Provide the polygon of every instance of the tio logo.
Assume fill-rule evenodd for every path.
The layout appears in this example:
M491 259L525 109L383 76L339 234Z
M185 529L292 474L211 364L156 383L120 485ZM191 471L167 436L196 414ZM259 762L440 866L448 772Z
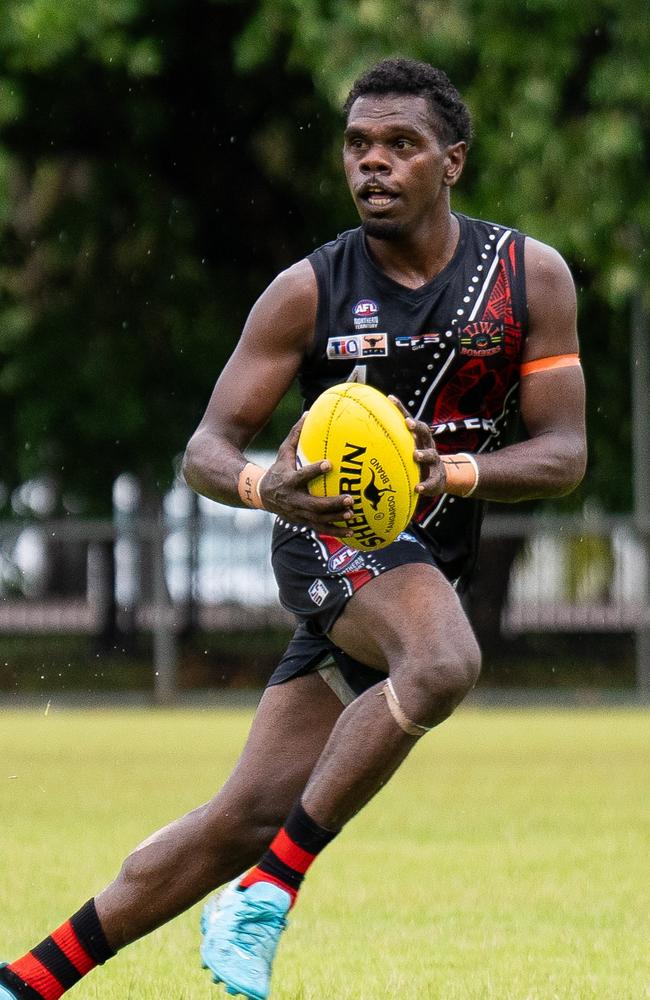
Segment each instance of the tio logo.
M359 344L357 338L342 338L338 339L331 339L328 344L328 354L330 350L333 356L355 356L359 354Z

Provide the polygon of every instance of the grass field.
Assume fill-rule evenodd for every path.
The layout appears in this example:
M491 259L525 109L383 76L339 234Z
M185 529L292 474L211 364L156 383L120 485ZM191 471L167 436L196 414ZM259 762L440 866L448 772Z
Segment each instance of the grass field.
M421 743L393 781L327 850L310 874L277 958L272 1000L555 1000L635 1000L650 996L648 955L649 805L648 713L639 711L481 711L465 709ZM100 888L116 871L124 854L151 831L209 796L226 776L244 740L251 713L245 711L141 712L136 711L60 712L54 707L48 713L0 712L0 777L4 794L0 842L0 955L9 959L26 950ZM207 1000L224 996L197 966L197 907L94 972L71 993L80 1000Z

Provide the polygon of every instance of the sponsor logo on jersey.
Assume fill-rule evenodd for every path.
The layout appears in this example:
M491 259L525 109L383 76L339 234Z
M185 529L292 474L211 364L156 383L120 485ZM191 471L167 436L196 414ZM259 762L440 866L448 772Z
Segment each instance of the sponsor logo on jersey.
M489 321L479 321L467 325L460 332L459 337L460 353L465 356L476 357L485 357L497 354L503 349L504 341L504 333L503 326Z
M329 590L324 582L319 578L314 580L308 590L308 594L312 601L319 607L322 605L329 593Z
M388 356L388 339L386 333L373 333L371 334L359 334L329 338L327 344L327 358L332 359L340 359L347 360L351 358L360 358Z
M327 568L330 573L340 573L351 572L364 567L365 563L364 555L357 550L353 549L346 545L344 545L331 555L327 564Z
M426 333L409 336L399 336L395 338L395 344L397 348L408 348L412 350L419 350L428 347L440 344L440 334L435 332L428 332Z
M376 333L374 334L365 334L361 336L361 357L380 356L387 356L388 352L388 343L386 333Z
M368 317L354 317L353 322L355 330L374 329L379 325L379 320L378 316L370 316Z
M352 309L354 328L358 330L369 329L374 329L379 325L378 307L374 300L364 299L356 303Z
M356 303L352 310L354 316L370 316L378 313L378 305L373 300L367 299L363 299Z

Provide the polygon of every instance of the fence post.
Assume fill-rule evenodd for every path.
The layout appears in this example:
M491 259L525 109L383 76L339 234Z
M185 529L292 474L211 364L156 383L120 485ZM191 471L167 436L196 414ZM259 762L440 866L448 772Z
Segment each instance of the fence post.
M643 544L645 559L645 600L648 600L648 584L650 564L650 482L648 474L650 467L650 355L648 341L650 325L641 285L634 294L632 302L631 359L633 478L634 509L636 530ZM650 627L640 624L636 632L636 681L639 700L646 702L650 700Z
M175 701L177 694L177 643L173 617L174 609L170 599L165 577L164 545L166 532L163 514L153 525L153 619L152 623L154 680L154 699L157 704L168 705Z

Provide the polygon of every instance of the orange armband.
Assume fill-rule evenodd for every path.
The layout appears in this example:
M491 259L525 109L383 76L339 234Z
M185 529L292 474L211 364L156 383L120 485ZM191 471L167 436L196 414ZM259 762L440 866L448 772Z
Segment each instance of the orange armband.
M476 490L479 480L479 470L475 457L465 452L456 454L440 456L445 469L446 481L444 492L459 497L470 497Z
M252 463L247 463L240 473L238 481L238 492L241 499L247 507L258 509L265 509L261 498L259 489L260 483L267 470L261 468Z
M564 354L542 358L523 363L520 367L520 376L527 376L532 374L555 369L560 368L580 366L580 359L578 354Z

